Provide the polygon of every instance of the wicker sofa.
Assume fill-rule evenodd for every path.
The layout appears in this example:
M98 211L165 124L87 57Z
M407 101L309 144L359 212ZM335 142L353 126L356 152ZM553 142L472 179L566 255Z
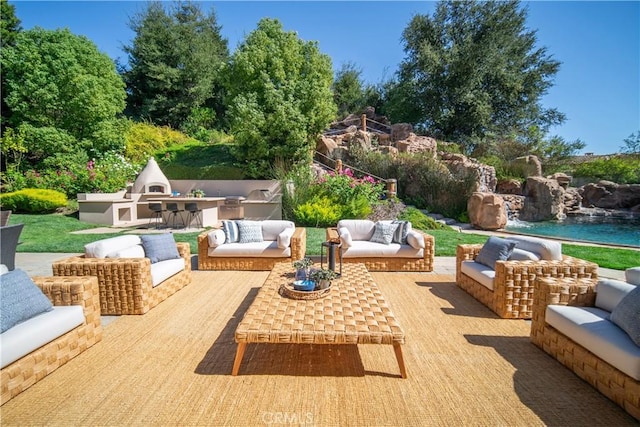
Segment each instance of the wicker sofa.
M364 263L369 271L410 271L429 272L433 271L433 267L435 247L434 237L421 231L412 229L411 223L407 221L403 239L395 235L390 242L381 243L375 239L377 223L369 220L339 220L337 226L327 229L327 240L341 243L340 249L343 263ZM380 224L388 224L393 221L379 221ZM395 229L398 233L402 234L400 229Z
M98 342L102 339L102 333L98 287L98 280L94 277L33 277L32 279L55 306L81 306L84 317L83 323L5 366L0 370L1 380L1 404L3 404L45 377L70 360ZM20 328L20 336L31 319L15 326ZM9 345L10 339L2 339L2 346ZM47 324L52 327L51 319L47 318ZM5 334L12 333L10 328ZM4 348L3 352L12 349Z
M568 278L542 278L536 281L535 287L531 333L532 342L619 405L640 421L640 349L624 331L611 321L611 313L633 286L618 283L614 280L604 279L597 282L593 280Z
M141 250L138 236L128 235L99 241L92 243L100 247L89 253L85 245L85 255L67 258L53 263L53 275L58 276L97 276L99 285L101 315L142 315L191 282L191 258L190 245L186 243L175 243L180 258L152 263Z
M306 251L306 228L297 228L293 222L281 220L264 220L262 221L242 221L246 223L252 222L260 227L261 233L259 240L245 243L228 238L222 227L205 231L198 236L198 270L271 270L276 263L289 261L290 262L304 258ZM224 226L235 221L224 221Z
M493 269L475 261L483 247L483 244L463 244L456 247L456 284L489 308L502 318L531 319L535 280L539 277L565 277L597 279L597 264L561 254L561 243L521 236L510 236L509 240L518 241L516 248L521 246L527 249L513 253L508 259L496 261Z

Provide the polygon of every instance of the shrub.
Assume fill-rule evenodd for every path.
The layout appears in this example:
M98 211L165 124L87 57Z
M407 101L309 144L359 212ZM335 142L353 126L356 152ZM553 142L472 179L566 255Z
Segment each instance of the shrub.
M25 189L14 192L8 193L0 195L0 204L3 209L15 211L17 213L40 214L54 212L56 209L65 207L67 204L67 197L62 193L54 190L38 189Z
M446 225L437 222L432 218L428 216L423 213L418 209L413 207L409 207L399 215L399 219L405 220L411 222L413 228L424 230L451 229Z
M294 209L294 222L300 226L315 227L326 227L335 226L341 217L342 211L340 206L335 205L333 201L327 197L320 197L311 201L301 204Z
M607 159L596 159L578 164L573 172L573 177L583 177L592 179L594 181L605 180L614 182L620 184L635 184L640 183L640 157L628 156L621 156Z
M182 144L196 141L183 133L166 126L158 126L148 123L137 123L131 122L125 134L125 141L126 145L125 156L132 161L136 163L146 162L155 152L163 150L172 145Z

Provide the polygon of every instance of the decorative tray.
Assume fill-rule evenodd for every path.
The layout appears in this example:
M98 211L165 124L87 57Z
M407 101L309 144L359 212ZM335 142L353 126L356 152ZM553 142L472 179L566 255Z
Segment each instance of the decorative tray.
M323 298L330 294L331 286L324 289L317 290L311 291L306 291L298 290L294 289L293 283L289 283L281 285L280 290L281 295L292 299L301 300L313 300Z

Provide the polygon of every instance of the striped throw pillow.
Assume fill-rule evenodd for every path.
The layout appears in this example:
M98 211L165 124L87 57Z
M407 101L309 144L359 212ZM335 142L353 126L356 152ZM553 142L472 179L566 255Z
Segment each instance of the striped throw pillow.
M238 227L235 221L231 220L223 220L222 222L225 235L225 243L235 243L239 241L239 232Z
M394 220L391 224L397 224L396 230L393 236L392 243L407 244L407 237L409 229L408 225L408 221L398 220Z

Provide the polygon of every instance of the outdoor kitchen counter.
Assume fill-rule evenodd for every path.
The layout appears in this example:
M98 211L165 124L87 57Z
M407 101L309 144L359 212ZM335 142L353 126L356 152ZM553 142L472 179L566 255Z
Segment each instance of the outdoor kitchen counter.
M202 220L202 225L205 227L211 227L217 225L219 218L219 208L225 201L225 197L179 197L169 197L149 198L148 201L153 202L158 202L162 203L163 209L166 209L168 203L177 203L179 209L185 210L184 214L186 220L186 214L185 203L196 203L197 207L201 210Z

